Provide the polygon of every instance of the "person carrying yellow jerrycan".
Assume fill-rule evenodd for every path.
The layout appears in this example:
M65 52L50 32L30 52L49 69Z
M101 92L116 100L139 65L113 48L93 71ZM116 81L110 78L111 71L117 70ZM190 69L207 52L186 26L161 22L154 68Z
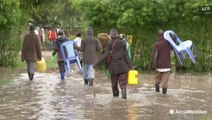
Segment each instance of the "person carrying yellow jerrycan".
M46 65L45 59L43 58L39 61L40 60L36 61L36 68L37 72L45 72L47 68Z
M137 85L138 83L138 75L139 77L138 72L137 70L129 70L128 73L128 84L133 85Z

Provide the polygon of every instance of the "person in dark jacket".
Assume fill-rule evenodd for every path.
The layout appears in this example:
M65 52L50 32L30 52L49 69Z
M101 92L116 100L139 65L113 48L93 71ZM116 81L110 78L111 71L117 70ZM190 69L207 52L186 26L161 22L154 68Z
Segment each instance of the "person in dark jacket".
M66 41L68 41L68 40L65 36L65 34L63 30L61 30L58 32L58 36L55 43L56 45L52 54L53 56L57 53L58 53L57 56L58 65L60 74L61 76L61 80L64 80L65 79L64 76L65 73L64 60L62 56L62 54L60 48L61 44Z
M109 72L111 75L111 81L113 96L115 97L119 96L119 92L118 85L119 83L122 93L122 98L125 99L127 98L126 88L127 86L128 72L132 67L128 54L125 41L121 40L119 37L118 31L115 29L111 29L110 32L111 41L107 46L104 54L96 64L97 65L101 64L102 62L106 60L110 63L108 63L108 68ZM108 61L108 57L111 53L112 56L110 62Z
M102 46L101 45L100 41L96 39L93 37L94 33L93 28L91 27L89 27L87 31L87 36L86 38L82 40L81 45L80 47L76 46L76 45L74 46L76 50L78 50L82 52L83 52L83 56L82 59L84 72L83 73L84 82L85 84L89 84L89 86L93 86L94 74L94 68L93 68L95 63L97 62L97 52L100 51Z
M153 51L151 57L151 61L152 61L156 68L155 86L156 92L160 92L160 82L162 85L162 93L165 94L167 93L168 83L169 78L171 69L171 57L170 55L171 47L168 42L164 39L163 34L164 34L163 30L159 30L158 35L158 37L156 43L154 44Z
M41 49L41 45L39 36L35 34L34 29L35 31L35 27L32 25L30 25L29 29L29 33L24 36L23 45L22 43L21 58L22 62L24 62L25 60L27 67L28 75L30 80L33 80L35 69L35 63L37 60L41 60L42 56Z

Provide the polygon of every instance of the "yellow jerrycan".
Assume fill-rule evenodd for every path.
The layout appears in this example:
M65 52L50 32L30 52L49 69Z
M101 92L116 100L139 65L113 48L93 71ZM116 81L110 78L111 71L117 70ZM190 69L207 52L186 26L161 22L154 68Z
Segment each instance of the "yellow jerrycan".
M137 85L138 83L138 71L134 70L129 70L128 73L128 84Z
M45 59L43 57L40 61L36 61L36 68L37 72L45 72L47 68L46 65Z

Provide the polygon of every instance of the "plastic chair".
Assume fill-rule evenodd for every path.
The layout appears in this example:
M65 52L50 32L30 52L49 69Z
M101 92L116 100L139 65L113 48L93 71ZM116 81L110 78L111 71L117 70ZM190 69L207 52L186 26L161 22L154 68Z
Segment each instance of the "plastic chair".
M177 36L177 37L176 41L180 44L181 43L183 43L181 39ZM191 48L192 47L193 47L196 53L197 51L197 49L194 43L192 42ZM183 53L182 55L185 60L185 54ZM188 40L186 41L190 41L192 40Z
M171 35L174 35L175 34L174 31L170 30L166 31L165 30L164 37L170 44L172 46L175 53L181 65L182 65L182 62L180 56L181 54L185 60L185 54L184 54L186 51L193 63L197 63L196 62L195 58L191 50L191 47L194 47L197 52L197 50L195 46L191 40L181 41L179 37L177 36L176 42L180 44L178 45L176 45L176 44L171 37Z
M83 71L81 64L80 63L79 54L76 54L74 48L74 44L76 44L74 41L70 40L68 41L67 41L61 44L60 49L62 54L63 60L64 58L65 73L67 73L71 71L70 64L77 63L79 69L82 74L82 70Z

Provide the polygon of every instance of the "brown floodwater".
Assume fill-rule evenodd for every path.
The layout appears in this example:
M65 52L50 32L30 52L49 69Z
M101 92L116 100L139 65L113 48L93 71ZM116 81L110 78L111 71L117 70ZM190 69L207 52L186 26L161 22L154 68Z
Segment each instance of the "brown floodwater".
M66 81L61 81L58 71L55 71L47 73L35 73L35 77L33 81L29 81L27 75L23 69L21 72L14 70L1 70L0 72L1 80L9 80L11 81L7 84L0 85L0 120L212 120L212 76L209 74L205 75L201 74L197 75L183 74L176 74L172 73L170 77L169 86L167 93L167 95L155 92L154 83L154 78L155 74L141 73L139 79L139 85L128 85L127 92L127 100L122 99L121 96L117 97L112 97L111 84L106 74L99 72L96 75L96 88L85 85L81 75L73 73L66 77Z

